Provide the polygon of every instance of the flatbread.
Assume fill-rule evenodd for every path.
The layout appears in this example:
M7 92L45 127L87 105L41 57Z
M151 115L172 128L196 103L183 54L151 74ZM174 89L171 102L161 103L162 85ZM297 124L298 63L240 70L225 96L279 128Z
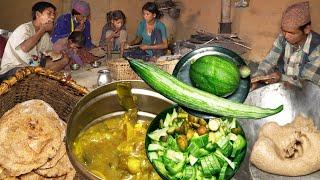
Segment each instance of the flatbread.
M46 169L51 168L56 165L59 160L66 154L66 146L65 142L62 142L58 151L54 157L48 160L45 164L38 168L39 169ZM62 141L65 136L66 128L66 123L62 121L61 123L63 128L63 131L61 133Z
M4 179L8 178L9 176L7 172L7 170L2 167L0 167L0 178L1 180Z
M6 112L1 118L1 119L9 115L12 114L20 115L25 114L36 115L40 113L50 118L55 120L55 121L60 123L60 129L63 129L63 127L65 124L65 122L60 119L58 115L52 107L47 103L41 100L35 99L27 101L17 104L11 109ZM5 122L1 120L0 123L1 124Z
M76 172L73 168L70 172L69 171L65 177L65 180L73 180L74 179L76 175Z
M51 51L44 53L44 55L49 56L51 56L49 57L53 60L51 61L56 61L61 59L63 56L64 55L60 52L56 51Z
M45 164L51 158L55 157L62 143L63 137L63 127L58 116L52 108L46 102L39 100L31 100L16 105L16 106L7 112L0 120L0 165L7 170L10 176L18 176L29 172Z
M33 172L29 172L29 173L19 176L20 180L54 180L52 179L57 180L65 180L66 178L66 176L64 176L53 178L47 178L37 174Z
M106 51L104 51L101 47L97 47L92 49L88 52L90 53L94 56L98 57L102 57L106 55Z
M66 146L65 142L62 142L62 143L57 153L53 158L48 161L42 166L37 169L46 169L51 168L56 165L59 160L66 154ZM61 123L63 128L62 137L63 138L65 137L66 129L67 126L65 122L63 120Z
M66 146L64 142L63 142L60 147L56 155L51 159L45 163L45 164L38 168L39 169L43 170L46 169L54 167L58 162L66 153Z
M35 174L36 173L42 176L50 178L62 176L66 175L70 172L74 170L74 169L66 153L58 162L54 167L47 169L39 169L35 170Z

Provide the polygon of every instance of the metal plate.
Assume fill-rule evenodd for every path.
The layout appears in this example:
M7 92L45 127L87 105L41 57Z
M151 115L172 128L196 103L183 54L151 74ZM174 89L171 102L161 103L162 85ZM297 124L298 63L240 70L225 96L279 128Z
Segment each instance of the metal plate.
M228 49L223 48L218 46L209 46L207 47L202 47L194 50L188 53L182 57L175 67L173 72L173 76L174 76L185 83L189 85L193 86L189 76L189 71L191 63L203 56L210 55L217 55L225 57L230 59L239 67L243 65L246 65L243 59L238 55L234 52ZM234 93L226 97L228 99L236 102L240 102L240 103L244 102L249 92L250 88L250 76L246 78L241 78L239 87L238 88ZM187 108L188 107L182 107L184 110L193 115L207 119L214 117L215 115L205 113Z

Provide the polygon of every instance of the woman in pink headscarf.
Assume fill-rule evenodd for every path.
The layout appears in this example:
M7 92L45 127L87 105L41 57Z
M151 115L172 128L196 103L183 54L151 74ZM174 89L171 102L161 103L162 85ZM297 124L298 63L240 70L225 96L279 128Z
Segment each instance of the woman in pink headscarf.
M88 50L94 47L91 40L90 27L90 21L88 20L90 13L90 8L88 2L81 0L73 0L71 7L71 13L62 14L62 15L58 17L56 24L52 33L51 40L53 43L53 50L59 50L66 46L68 37L73 31L77 31L82 32L85 39L84 48L79 51L79 55L83 61L88 63L96 59L96 58L91 55Z
M74 31L81 31L85 37L85 47L88 48L92 48L93 46L92 42L91 41L90 26L90 22L88 18L90 14L90 9L89 5L86 1L78 0L74 0L72 3L71 13L67 13L60 16L58 18L53 31L51 41L54 43L58 42L57 41L62 39L66 41L67 37Z

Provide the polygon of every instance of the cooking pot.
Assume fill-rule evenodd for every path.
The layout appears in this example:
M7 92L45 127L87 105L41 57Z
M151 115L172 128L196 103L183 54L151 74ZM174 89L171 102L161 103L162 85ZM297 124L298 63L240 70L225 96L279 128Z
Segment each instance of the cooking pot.
M73 153L73 144L75 140L79 133L87 127L94 123L98 121L103 120L110 118L116 118L121 116L125 111L118 102L116 89L117 83L122 82L126 82L131 83L132 89L132 94L137 96L137 102L139 110L138 114L138 118L142 120L151 120L159 113L170 106L174 104L174 103L151 89L149 86L142 81L136 80L129 81L120 81L111 83L100 87L94 90L85 96L77 103L72 112L67 125L66 139L67 149L67 153L71 162L77 171L79 173L86 178L93 179L100 179L88 171L84 165L78 161ZM111 149L113 147L105 147Z

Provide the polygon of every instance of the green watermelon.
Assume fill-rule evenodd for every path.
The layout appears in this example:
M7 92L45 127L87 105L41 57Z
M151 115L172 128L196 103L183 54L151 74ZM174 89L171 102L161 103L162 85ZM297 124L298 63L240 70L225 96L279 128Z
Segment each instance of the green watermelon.
M235 63L231 59L224 57L216 55L209 55L201 57L191 64L189 74L192 84L199 89L203 90L218 96L225 97L231 94L236 91L240 83L240 76L239 69Z

